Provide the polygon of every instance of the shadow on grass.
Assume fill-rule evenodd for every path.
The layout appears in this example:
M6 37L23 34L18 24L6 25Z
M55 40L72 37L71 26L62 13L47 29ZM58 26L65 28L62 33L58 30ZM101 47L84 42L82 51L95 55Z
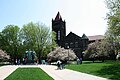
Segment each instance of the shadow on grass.
M109 65L111 66L107 66L103 67L100 71L97 71L98 75L103 76L110 79L115 80L120 80L120 62L114 62L116 63Z

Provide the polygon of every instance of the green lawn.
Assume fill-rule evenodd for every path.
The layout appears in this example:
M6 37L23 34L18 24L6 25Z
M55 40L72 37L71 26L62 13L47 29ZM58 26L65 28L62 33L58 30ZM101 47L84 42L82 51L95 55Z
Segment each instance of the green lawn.
M71 69L76 71L80 71L81 72L90 74L99 76L107 78L114 80L120 80L120 61L107 61L103 63L97 62L98 63L87 62L89 61L85 62L87 61L83 62L83 64L81 65L75 65L77 64L70 65L66 65L66 68Z
M39 68L18 68L17 70L13 72L10 76L9 76L4 80L55 80L52 78L48 75L42 70Z

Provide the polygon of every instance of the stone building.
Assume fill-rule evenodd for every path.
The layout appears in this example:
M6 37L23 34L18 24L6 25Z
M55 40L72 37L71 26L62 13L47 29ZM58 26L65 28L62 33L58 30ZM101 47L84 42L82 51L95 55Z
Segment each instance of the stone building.
M79 58L82 57L82 52L87 48L89 41L88 37L84 34L83 33L82 37L79 36L72 32L70 32L67 36L66 33L66 24L65 20L63 21L61 16L59 12L58 12L55 18L56 19L52 19L52 31L56 32L56 42L58 45L59 46L66 48L66 49L69 48L73 50L74 50L74 51Z

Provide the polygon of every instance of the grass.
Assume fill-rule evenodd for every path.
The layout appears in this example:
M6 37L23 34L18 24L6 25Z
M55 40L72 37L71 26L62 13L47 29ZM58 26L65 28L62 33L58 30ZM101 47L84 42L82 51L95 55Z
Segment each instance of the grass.
M53 78L52 78L44 72L44 71L39 68L18 68L17 70L13 72L13 73L4 80L53 80Z
M114 80L120 80L120 61L107 61L103 63L97 62L98 63L94 63L87 61L88 62L83 62L83 64L81 65L77 65L75 64L71 65L67 65L66 68L77 71L90 74L95 75L102 77L108 78Z

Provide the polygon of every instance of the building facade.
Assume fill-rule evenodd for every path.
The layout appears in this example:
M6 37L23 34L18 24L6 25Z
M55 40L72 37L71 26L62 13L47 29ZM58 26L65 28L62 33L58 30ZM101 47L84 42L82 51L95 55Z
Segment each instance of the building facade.
M56 42L58 45L59 46L63 47L67 49L70 48L71 49L76 53L77 57L80 57L78 58L82 57L82 52L87 48L89 41L88 37L87 37L84 33L82 37L79 36L72 32L70 32L67 36L66 33L66 22L62 20L62 18L59 12L58 12L55 18L56 19L52 19L52 31L56 32Z

